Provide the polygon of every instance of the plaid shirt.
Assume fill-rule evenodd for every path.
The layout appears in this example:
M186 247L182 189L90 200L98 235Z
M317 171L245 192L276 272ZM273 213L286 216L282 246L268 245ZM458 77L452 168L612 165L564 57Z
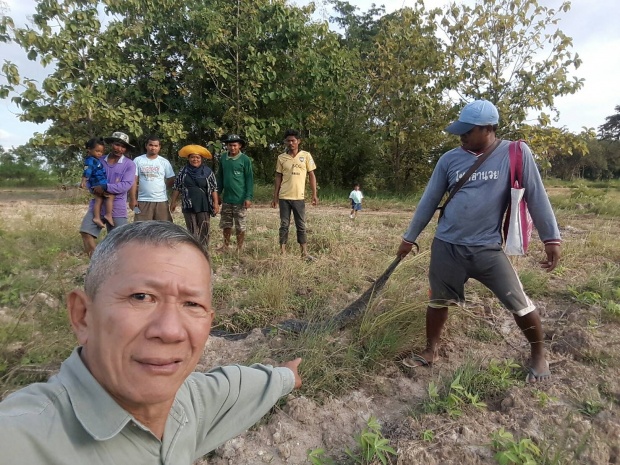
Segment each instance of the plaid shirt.
M87 156L84 161L84 168L83 175L87 180L89 189L95 186L101 186L105 188L107 185L107 174L105 169L102 163L97 158L92 156Z

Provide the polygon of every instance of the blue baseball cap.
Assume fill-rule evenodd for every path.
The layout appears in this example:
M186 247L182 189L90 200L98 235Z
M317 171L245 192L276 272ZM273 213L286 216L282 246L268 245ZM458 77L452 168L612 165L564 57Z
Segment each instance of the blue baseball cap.
M458 120L446 127L445 131L451 134L458 135L465 134L476 126L496 125L499 121L499 114L497 108L490 102L486 100L476 100L466 105L460 113Z

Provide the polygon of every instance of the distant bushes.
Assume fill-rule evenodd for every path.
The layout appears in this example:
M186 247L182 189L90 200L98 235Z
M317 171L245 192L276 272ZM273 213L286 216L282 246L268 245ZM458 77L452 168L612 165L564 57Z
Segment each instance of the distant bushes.
M58 180L56 176L38 167L30 166L22 162L16 162L8 160L2 160L0 163L0 187L29 187L52 186L58 184Z

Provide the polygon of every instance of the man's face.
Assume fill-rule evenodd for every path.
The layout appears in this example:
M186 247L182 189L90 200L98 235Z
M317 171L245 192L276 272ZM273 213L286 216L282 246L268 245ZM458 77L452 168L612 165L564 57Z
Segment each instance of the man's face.
M127 147L122 143L117 141L112 143L112 154L119 157L125 154L127 150Z
M285 139L285 143L288 152L292 152L294 153L298 151L299 143L299 139L298 139L294 136L289 136Z
M148 141L146 145L146 152L147 156L156 156L159 154L160 150L160 141Z
M230 155L234 157L235 156L239 154L241 150L241 144L238 142L231 142L227 144L227 149Z
M490 141L490 132L487 126L475 126L470 131L460 136L461 141L463 149L475 152L478 152L485 149L489 145Z
M130 243L119 249L115 272L103 282L92 300L79 290L69 294L69 308L74 330L83 349L80 355L92 374L111 396L126 410L135 414L150 406L171 404L181 384L194 369L202 353L209 334L214 313L211 306L211 269L205 257L194 247L184 244L175 247L144 245ZM83 313L83 324L76 324L76 316Z

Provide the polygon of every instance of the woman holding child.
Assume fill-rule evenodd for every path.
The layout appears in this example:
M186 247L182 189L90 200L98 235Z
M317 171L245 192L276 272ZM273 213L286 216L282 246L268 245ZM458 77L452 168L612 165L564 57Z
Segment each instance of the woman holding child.
M219 211L219 199L215 174L209 167L203 164L203 159L211 159L212 156L208 149L199 145L186 145L178 153L181 158L187 158L187 164L179 171L172 189L171 203L170 208L171 212L175 211L179 195L182 200L182 211L188 230L197 237L207 251L209 240L210 217L216 215Z

